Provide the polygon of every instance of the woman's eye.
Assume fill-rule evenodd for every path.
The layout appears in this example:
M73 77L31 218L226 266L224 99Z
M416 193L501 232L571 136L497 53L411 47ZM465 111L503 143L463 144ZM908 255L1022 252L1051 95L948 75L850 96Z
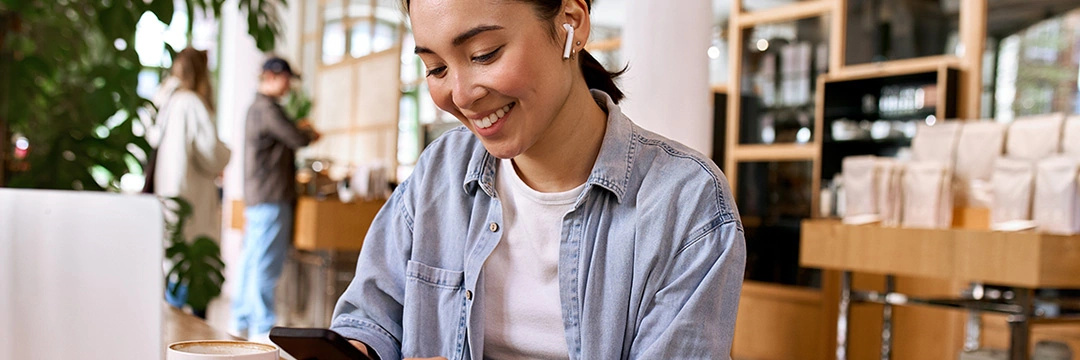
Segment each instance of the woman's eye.
M493 59L502 48L501 46L488 53L481 55L473 57L472 62L485 63Z
M447 67L443 66L441 67L433 68L428 70L426 76L430 77L432 76L439 77L443 74L445 73L446 68Z

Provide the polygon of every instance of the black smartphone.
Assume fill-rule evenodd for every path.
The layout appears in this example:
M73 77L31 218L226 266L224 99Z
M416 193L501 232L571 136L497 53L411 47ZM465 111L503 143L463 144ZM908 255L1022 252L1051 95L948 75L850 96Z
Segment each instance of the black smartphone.
M284 351L298 360L372 360L361 352L344 337L332 330L319 328L305 328L273 327L269 334L269 339Z

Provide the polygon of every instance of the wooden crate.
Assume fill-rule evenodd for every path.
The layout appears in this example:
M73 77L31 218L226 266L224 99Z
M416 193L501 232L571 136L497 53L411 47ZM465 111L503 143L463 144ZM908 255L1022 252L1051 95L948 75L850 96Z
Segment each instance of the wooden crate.
M320 250L357 251L361 249L364 238L375 216L384 204L384 200L343 203L335 199L320 200L310 197L302 197L298 200L295 216L295 231L294 244L297 249L306 250Z

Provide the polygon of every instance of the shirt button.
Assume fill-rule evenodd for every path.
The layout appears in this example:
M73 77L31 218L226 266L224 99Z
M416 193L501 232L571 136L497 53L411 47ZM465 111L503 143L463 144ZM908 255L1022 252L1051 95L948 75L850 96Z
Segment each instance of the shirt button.
M465 294L466 301L467 300L472 300L472 294L471 290L467 290Z
M491 224L490 222L489 228L491 232L495 232L498 231L499 227L499 226L497 223L493 222Z

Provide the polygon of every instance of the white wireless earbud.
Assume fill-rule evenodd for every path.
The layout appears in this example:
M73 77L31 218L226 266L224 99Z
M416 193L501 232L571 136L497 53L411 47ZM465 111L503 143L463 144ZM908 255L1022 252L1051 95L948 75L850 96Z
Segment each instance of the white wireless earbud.
M567 37L564 48L563 59L569 59L570 57L573 46L574 30L573 26L565 22L563 26L567 33Z

